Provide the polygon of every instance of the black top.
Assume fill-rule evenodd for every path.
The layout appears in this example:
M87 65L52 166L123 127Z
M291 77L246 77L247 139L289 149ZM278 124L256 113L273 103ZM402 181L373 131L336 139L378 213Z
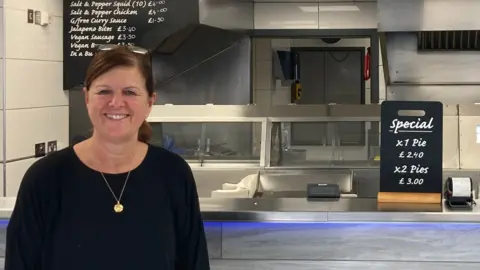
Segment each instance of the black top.
M8 225L5 260L5 270L93 270L97 269L128 270L136 269L149 270L210 270L206 242L196 186L190 167L181 157L162 148L149 146L146 157L139 167L132 171L121 202L124 207L123 213L114 213L113 208L116 202L100 173L84 165L77 156L72 147L63 149L35 162L27 171L22 181L13 212ZM104 174L107 180L118 198L126 177L126 174Z

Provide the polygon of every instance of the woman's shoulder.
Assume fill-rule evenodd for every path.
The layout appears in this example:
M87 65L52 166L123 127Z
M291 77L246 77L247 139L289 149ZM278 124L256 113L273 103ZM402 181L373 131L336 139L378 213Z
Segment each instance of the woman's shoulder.
M196 183L190 166L186 160L181 156L162 147L149 145L149 156L150 154L148 165L149 174L158 179L161 179L168 189L168 193L177 207L185 206L185 202L197 197L196 196Z
M23 177L21 182L21 186L25 189L43 190L44 191L49 190L56 187L58 183L58 175L63 171L69 171L69 166L71 166L74 156L73 147L68 147L51 153L37 160L28 168Z
M75 157L73 147L69 146L69 147L64 148L54 152L50 153L34 162L29 169L38 172L47 172L65 165L72 164L73 158Z
M190 168L188 164L184 158L177 154L162 147L153 145L149 145L149 159L150 165L154 166L158 168L159 167L174 169L182 169Z
M190 166L186 160L181 156L164 148L157 146L149 145L149 156L146 168L150 174L155 174L159 178L165 179L168 183L166 183L175 187L184 188L191 185L194 181L193 175Z
M29 179L35 179L39 181L50 181L53 176L58 175L59 172L64 170L69 172L69 166L73 165L74 152L72 147L67 147L51 153L35 161L27 170L25 174L24 178Z

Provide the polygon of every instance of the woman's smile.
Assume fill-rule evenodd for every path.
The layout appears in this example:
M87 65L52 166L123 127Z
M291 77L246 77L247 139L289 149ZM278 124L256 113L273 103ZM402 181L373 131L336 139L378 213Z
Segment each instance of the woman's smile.
M129 118L129 114L104 114L108 119L117 121L126 119L128 116Z

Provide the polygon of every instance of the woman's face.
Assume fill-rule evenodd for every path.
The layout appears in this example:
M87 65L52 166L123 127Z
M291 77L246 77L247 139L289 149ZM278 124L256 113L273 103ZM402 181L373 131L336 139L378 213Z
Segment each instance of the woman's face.
M85 88L85 95L88 113L96 132L103 137L116 141L121 141L136 138L139 127L148 116L155 99L155 95L149 98L144 78L138 69L133 67L117 67L104 74L93 81L87 92Z

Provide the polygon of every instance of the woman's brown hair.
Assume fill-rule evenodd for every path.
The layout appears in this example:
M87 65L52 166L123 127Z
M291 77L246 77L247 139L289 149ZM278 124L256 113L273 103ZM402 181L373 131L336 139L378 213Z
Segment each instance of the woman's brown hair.
M118 47L108 50L96 53L87 69L85 83L84 85L88 92L93 81L102 75L116 67L133 67L138 68L145 80L146 89L150 98L153 96L154 90L154 85L151 65L150 54L141 54L130 49L129 47L119 46ZM138 133L138 140L146 143L152 138L152 130L147 121L144 121L140 127Z

